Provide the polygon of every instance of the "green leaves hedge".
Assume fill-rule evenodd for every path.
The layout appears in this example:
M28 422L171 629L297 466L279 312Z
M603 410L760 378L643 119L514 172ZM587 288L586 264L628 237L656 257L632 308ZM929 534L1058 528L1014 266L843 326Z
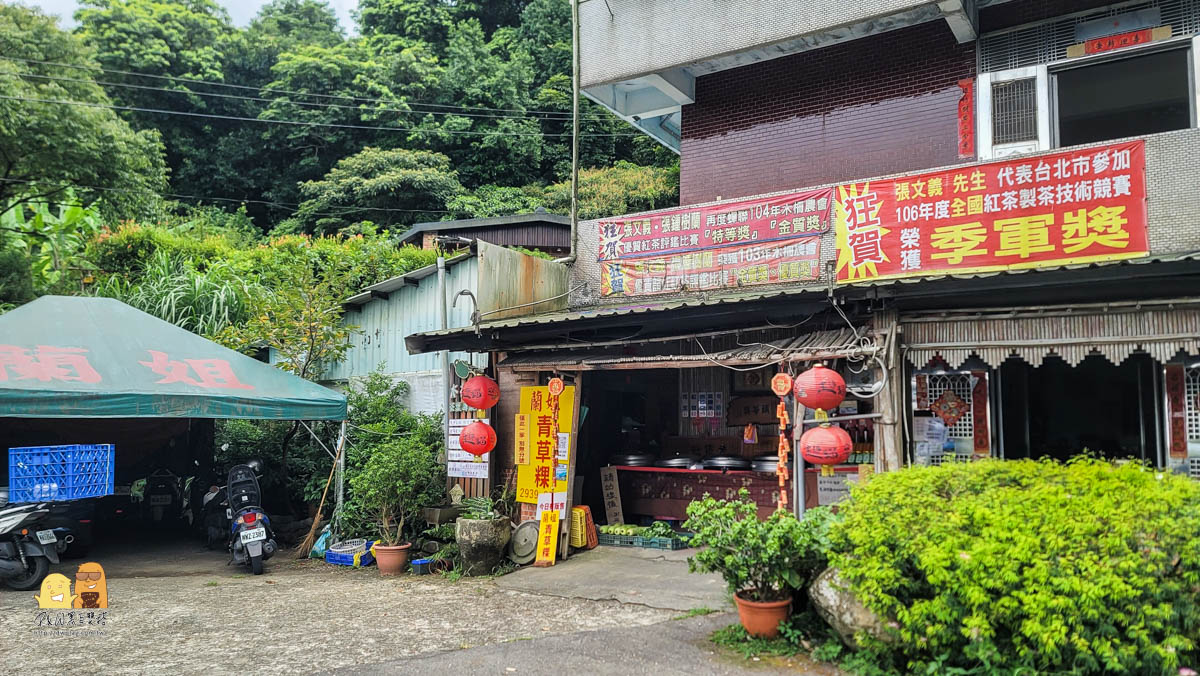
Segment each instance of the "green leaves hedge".
M997 674L1098 673L1167 674L1200 664L1200 483L1130 464L1120 466L1082 457L1064 465L1046 461L989 461L914 468L878 476L854 491L831 535L834 549L831 560L866 606L893 622L895 635L891 643L869 643L867 650L884 671Z

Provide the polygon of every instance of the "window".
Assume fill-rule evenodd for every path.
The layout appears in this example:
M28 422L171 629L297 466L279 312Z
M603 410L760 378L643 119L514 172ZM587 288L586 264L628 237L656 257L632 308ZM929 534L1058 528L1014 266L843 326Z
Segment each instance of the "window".
M1190 50L1183 48L1137 55L1051 71L1056 103L1057 146L1069 146L1187 128L1192 124L1192 98L1189 69Z
M992 103L992 143L997 144L1031 141L1037 141L1036 78L1024 78L1020 79L993 83L991 91Z

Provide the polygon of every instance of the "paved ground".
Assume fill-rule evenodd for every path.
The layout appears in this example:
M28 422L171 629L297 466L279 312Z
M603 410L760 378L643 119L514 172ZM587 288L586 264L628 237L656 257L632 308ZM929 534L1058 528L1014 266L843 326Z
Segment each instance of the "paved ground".
M497 584L504 589L582 599L619 601L623 603L685 611L701 608L720 610L732 608L725 583L718 575L689 574L686 559L695 550L679 550L675 551L605 546L571 556L568 561L548 569L528 567L498 579Z
M683 611L695 608L727 609L727 597L719 577L686 574L686 553L603 547L547 569L526 568L502 578L450 581L435 575L382 578L374 567L356 570L278 556L267 563L267 574L255 577L240 567L225 567L225 554L208 552L190 540L162 538L155 542L97 548L87 559L101 562L108 577L110 606L104 626L41 627L33 592L0 591L0 650L7 673L60 673L64 672L217 674L332 671L535 674L589 673L726 674L749 668L758 673L832 674L808 663L756 663L717 654L707 639L713 629L737 621L728 613L678 620ZM71 578L80 561L67 561L57 569Z
M718 652L707 639L712 631L738 621L735 614L718 614L664 622L647 627L630 627L596 630L524 641L514 641L465 650L424 656L342 670L337 673L410 674L552 676L575 674L623 676L630 674L653 674L657 676L729 675L733 674L811 676L837 676L842 673L832 666L816 664L804 658L750 661L742 657Z

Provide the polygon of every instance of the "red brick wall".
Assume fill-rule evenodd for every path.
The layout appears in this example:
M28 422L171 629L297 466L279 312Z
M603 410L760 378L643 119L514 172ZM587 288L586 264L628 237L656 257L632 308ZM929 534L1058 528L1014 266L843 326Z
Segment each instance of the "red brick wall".
M975 44L958 45L944 21L936 21L705 76L696 82L696 103L682 107L681 204L689 204L946 165L957 161L957 127L958 79L975 76Z

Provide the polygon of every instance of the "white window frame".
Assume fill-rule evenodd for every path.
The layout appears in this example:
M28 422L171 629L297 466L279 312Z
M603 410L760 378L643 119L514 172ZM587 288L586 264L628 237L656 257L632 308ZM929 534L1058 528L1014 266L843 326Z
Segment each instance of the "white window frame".
M1038 65L978 75L977 92L978 100L977 133L979 159L984 160L996 159L1012 155L1049 150L1051 146L1050 119L1050 105L1048 71L1046 65ZM1037 116L1037 136L1035 140L997 145L992 142L992 84L1024 79L1035 79Z
M1045 64L981 74L977 77L976 95L977 99L976 133L979 160L991 160L1024 153L1047 151L1059 146L1055 137L1057 114L1051 83L1051 74L1069 67L1080 67L1116 58L1123 58L1167 49L1180 48L1186 43L1191 47L1191 57L1189 78L1194 100L1192 110L1191 128L1196 128L1200 122L1200 35L1190 37L1185 36L1102 54L1060 60ZM1036 79L1037 140L997 145L992 143L992 84L1030 78Z

